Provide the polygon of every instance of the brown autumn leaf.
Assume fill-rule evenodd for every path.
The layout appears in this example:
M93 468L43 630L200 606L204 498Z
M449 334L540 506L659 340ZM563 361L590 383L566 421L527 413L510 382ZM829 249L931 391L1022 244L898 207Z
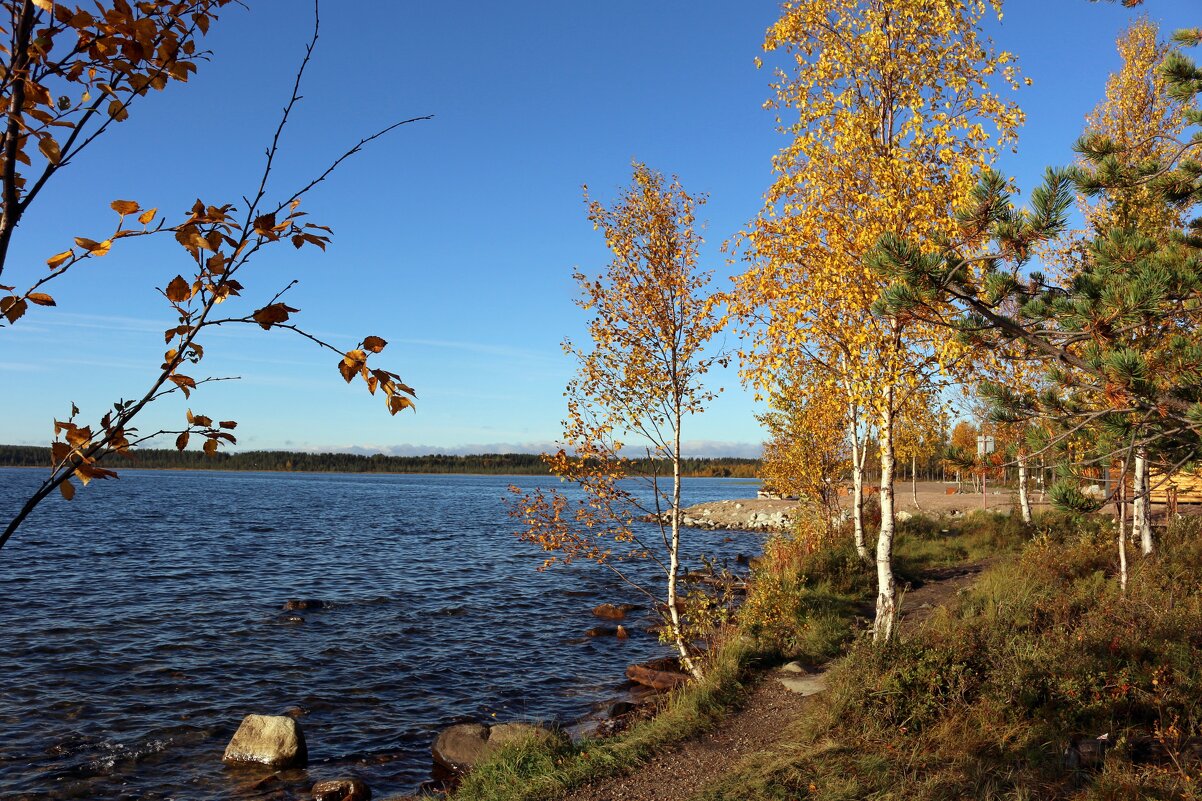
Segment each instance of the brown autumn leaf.
M218 449L218 441L215 439L207 439L204 444L203 449L204 453L208 456L214 456Z
M39 150L47 159L51 164L55 165L59 164L61 157L60 145L49 135L41 137L39 144Z
M111 118L119 122L124 121L130 117L125 104L119 100L112 100L108 106L108 112Z
M157 207L146 210L138 218L138 222L144 225L149 224L154 218L157 212Z
M57 304L50 295L43 293L31 292L25 297L31 302L40 306L54 306Z
M373 353L379 353L384 349L387 344L386 340L376 336L369 336L364 339L363 344L364 349Z
M62 481L59 485L59 489L61 494L65 500L70 501L72 500L75 494L75 488L69 479Z
M112 244L112 240L105 240L100 242L84 237L75 237L76 244L85 250L91 255L98 256L105 256L109 251Z
M265 330L269 329L273 324L283 323L289 319L290 313L294 313L300 311L283 303L274 303L259 309L254 312L252 316L255 321Z
M72 426L64 432L68 443L75 448L79 448L89 443L92 438L92 432L89 426L82 427Z
M64 442L58 441L54 441L51 446L52 465L57 465L63 462L69 455L71 451L70 447Z
M191 296L191 286L182 276L177 275L168 285L165 291L167 299L173 303L180 303L188 300Z
M340 373L346 382L350 383L358 371L358 367L355 363L351 362L344 358L339 362L338 367Z
M73 250L66 250L51 257L46 261L49 268L54 269L70 259L74 256Z
M182 432L177 438L175 443L177 450L183 451L187 447L190 437L189 432Z
M93 479L100 479L117 478L118 474L115 471L100 467L92 463L86 462L79 465L75 472L75 474L85 481Z
M110 205L112 209L122 216L137 213L140 209L139 205L136 201L122 200L114 200Z
M402 395L395 394L388 397L388 406L390 414L394 415L406 408L415 408L414 403L408 398Z
M254 220L253 227L255 233L264 236L272 234L273 230L276 225L276 215L272 213L262 215Z
M220 428L227 429L235 429L237 426L237 421L220 421L218 425Z
M170 380L180 388L186 398L190 398L190 393L191 389L195 389L197 385L195 380L190 377L185 375L176 374L170 376Z
M15 322L24 315L27 309L27 303L23 300L10 297L6 297L0 300L0 311L11 325Z
M212 419L203 415L195 415L193 419L194 424L201 427L212 427Z

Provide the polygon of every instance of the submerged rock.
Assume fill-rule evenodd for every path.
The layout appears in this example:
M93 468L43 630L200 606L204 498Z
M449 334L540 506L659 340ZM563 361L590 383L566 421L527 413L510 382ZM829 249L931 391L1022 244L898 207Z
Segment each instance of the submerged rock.
M291 599L286 601L282 608L285 611L300 611L324 609L328 607L328 603L322 600L314 599Z
M690 680L690 676L686 674L673 669L664 669L670 666L657 659L657 661L641 665L632 665L627 668L626 675L629 680L636 683L660 692L671 690L686 683Z
M589 629L585 632L587 637L601 637L618 636L619 627L607 626L598 626Z
M604 603L595 607L592 611L593 615L602 619L615 620L623 620L629 612L638 610L640 607L633 604L626 604L616 605L608 603Z
M245 717L224 752L223 761L227 763L258 763L277 769L292 767L304 767L307 762L307 749L303 732L296 720L290 717L251 714Z
M311 789L314 801L370 801L372 795L370 787L363 781L353 778L341 778L319 782Z

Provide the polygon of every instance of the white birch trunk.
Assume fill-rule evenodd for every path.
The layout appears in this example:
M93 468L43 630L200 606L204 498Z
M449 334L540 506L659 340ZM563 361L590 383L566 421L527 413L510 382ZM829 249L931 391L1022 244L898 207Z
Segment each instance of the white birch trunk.
M1033 519L1028 487L1029 481L1027 457L1023 454L1018 454L1017 461L1019 500L1023 523L1031 523Z
M1133 537L1138 536L1141 546L1142 555L1150 555L1154 549L1151 524L1150 479L1147 456L1145 449L1139 449L1136 454L1134 464L1133 526L1132 533Z
M895 578L892 569L892 552L895 529L894 476L895 467L893 433L893 388L891 384L886 388L880 433L880 455L881 477L880 488L881 522L876 551L876 564L878 583L878 593L872 639L880 644L892 639L897 611Z
M671 624L671 633L679 654L682 667L699 680L702 675L699 667L690 655L682 630L677 593L680 564L679 555L681 507L681 447L680 428L681 416L678 409L676 416L676 429L674 433L673 466L673 488L671 514L671 529L667 594L667 603Z
M852 477L853 483L851 505L851 514L853 523L854 543L858 556L866 562L870 561L865 539L863 513L863 455L866 449L861 446L858 425L858 414L853 406L851 429L852 457Z
M911 479L912 501L916 511L921 511L921 507L919 501L917 493L917 474L916 455L912 454L911 461Z

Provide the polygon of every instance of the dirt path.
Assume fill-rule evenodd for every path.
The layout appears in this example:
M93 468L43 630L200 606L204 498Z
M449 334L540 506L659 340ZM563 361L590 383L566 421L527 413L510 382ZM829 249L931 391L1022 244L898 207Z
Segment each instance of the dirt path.
M579 787L563 797L563 801L683 801L695 795L734 766L741 758L771 746L792 721L796 720L810 699L790 691L765 673L751 690L746 703L741 709L724 719L718 727L686 742L679 748L661 753L628 775L604 779Z
M782 681L790 681L790 675L780 669L759 674L743 706L719 723L717 727L655 757L630 774L602 779L579 787L562 797L562 801L684 801L695 796L751 754L765 750L776 743L812 701L812 697L787 689ZM932 570L924 575L922 585L908 592L904 599L899 627L903 634L917 626L937 608L947 603L976 579L989 563L979 562ZM805 676L821 686L821 673Z
M979 575L997 560L987 559L977 562L967 563L929 570L923 575L922 584L906 592L902 598L899 622L899 631L904 634L912 630L927 619L939 607L946 606L961 592L974 583Z

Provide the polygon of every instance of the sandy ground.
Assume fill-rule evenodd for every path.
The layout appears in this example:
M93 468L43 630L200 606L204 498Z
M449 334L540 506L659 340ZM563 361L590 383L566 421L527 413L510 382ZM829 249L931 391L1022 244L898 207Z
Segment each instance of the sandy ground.
M905 481L895 486L895 502L898 510L911 513L962 514L981 509L1007 512L1018 505L1017 492L1006 488L988 489L987 495L972 491L970 483L964 485L960 491L954 483L920 482L915 486ZM720 528L759 530L778 530L784 527L781 517L788 517L798 504L794 501L767 499L746 499L708 502L685 508L686 524ZM1048 507L1047 499L1037 492L1031 494L1031 506L1036 510ZM842 496L840 501L843 508L850 508L850 496Z
M915 505L911 482L906 481L895 484L895 500L900 511L919 512L949 513L955 511L963 513L979 509L995 511L1008 511L1018 505L1018 491L1004 487L996 488L987 485L985 494L973 491L970 483L965 482L959 491L955 483L946 484L939 482L917 482L917 505ZM1047 499L1037 491L1033 491L1030 498L1033 511L1048 507ZM848 499L843 498L844 505L848 506Z

